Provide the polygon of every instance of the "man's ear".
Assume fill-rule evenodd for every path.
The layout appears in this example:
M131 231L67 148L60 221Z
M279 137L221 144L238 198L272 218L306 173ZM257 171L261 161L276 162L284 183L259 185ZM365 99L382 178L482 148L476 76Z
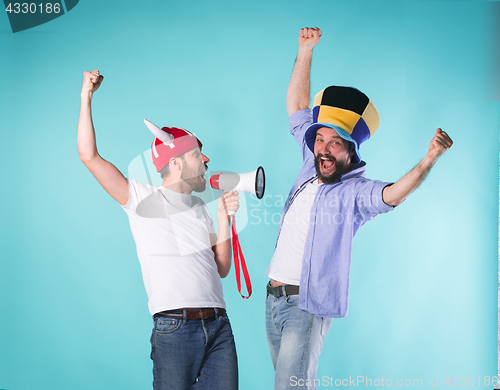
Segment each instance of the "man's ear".
M353 143L351 142L349 142L349 153L350 157L353 157L355 154L355 147Z
M177 157L176 158L172 158L169 163L171 169L180 171L181 169L182 171L182 159L181 159Z

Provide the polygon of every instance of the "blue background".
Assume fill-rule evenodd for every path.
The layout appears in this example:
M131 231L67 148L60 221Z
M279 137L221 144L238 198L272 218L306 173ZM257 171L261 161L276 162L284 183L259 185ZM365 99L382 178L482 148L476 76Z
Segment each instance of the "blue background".
M423 158L437 127L442 127L454 139L454 146L439 161L421 187L395 211L376 218L361 229L355 238L352 261L349 316L333 322L320 360L318 376L339 379L360 376L378 380L421 379L427 388L429 378L439 378L439 388L451 388L443 383L448 376L469 377L470 388L483 388L483 378L497 374L497 298L499 67L499 2L474 1L227 1L112 1L83 0L69 13L37 28L12 34L6 13L0 12L0 75L2 198L0 209L0 388L9 390L54 389L148 389L152 381L149 338L152 325L134 244L126 215L79 161L76 140L82 71L97 69L106 77L92 104L100 154L126 173L130 162L148 148L153 138L141 120L146 117L160 126L183 126L200 136L212 170L249 171L264 165L268 181L265 202L247 196L247 223L240 235L255 290L250 300L242 300L237 292L233 272L222 282L238 349L241 389L272 389L273 374L264 327L265 271L272 256L280 211L301 163L299 148L288 134L285 94L297 49L298 31L303 26L320 26L324 35L314 52L311 94L331 84L357 86L371 98L381 114L381 125L376 134L360 148L370 178L388 181L399 179Z

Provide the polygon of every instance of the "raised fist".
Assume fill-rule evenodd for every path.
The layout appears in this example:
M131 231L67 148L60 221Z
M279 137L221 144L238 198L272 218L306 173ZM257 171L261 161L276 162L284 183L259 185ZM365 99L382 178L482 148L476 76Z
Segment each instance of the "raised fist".
M100 86L102 82L104 77L100 74L98 70L95 70L91 72L87 71L84 72L84 75L82 87L82 93L94 93Z
M436 160L453 145L453 142L446 132L439 128L436 132L432 140L429 147L428 156Z
M314 46L318 43L322 34L321 30L317 27L313 28L302 28L299 33L299 48L303 48L312 50Z

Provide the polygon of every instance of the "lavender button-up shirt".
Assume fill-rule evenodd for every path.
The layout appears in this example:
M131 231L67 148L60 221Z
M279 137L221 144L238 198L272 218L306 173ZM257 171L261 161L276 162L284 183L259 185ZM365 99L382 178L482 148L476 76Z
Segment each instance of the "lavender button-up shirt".
M321 185L318 190L312 207L302 263L300 283L299 308L315 315L326 317L346 317L348 310L349 278L353 237L360 226L380 213L387 212L395 208L384 203L382 199L382 189L391 183L370 180L365 177L366 162L353 165L351 171L343 175L333 183ZM307 184L315 179L314 155L307 146L304 139L305 131L312 122L312 110L306 109L294 113L289 119L291 133L302 148L303 163L298 176L289 194L281 217L279 231L284 221L287 211L295 198Z

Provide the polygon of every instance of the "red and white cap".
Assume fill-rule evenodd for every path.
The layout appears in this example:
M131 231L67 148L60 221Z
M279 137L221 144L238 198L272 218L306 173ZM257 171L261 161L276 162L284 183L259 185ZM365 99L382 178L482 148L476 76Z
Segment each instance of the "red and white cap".
M161 129L149 121L144 119L145 124L153 134L156 137L151 146L153 163L159 173L169 162L173 158L178 157L196 147L197 146L202 147L202 143L196 138L196 136L187 130L173 127L163 127Z

